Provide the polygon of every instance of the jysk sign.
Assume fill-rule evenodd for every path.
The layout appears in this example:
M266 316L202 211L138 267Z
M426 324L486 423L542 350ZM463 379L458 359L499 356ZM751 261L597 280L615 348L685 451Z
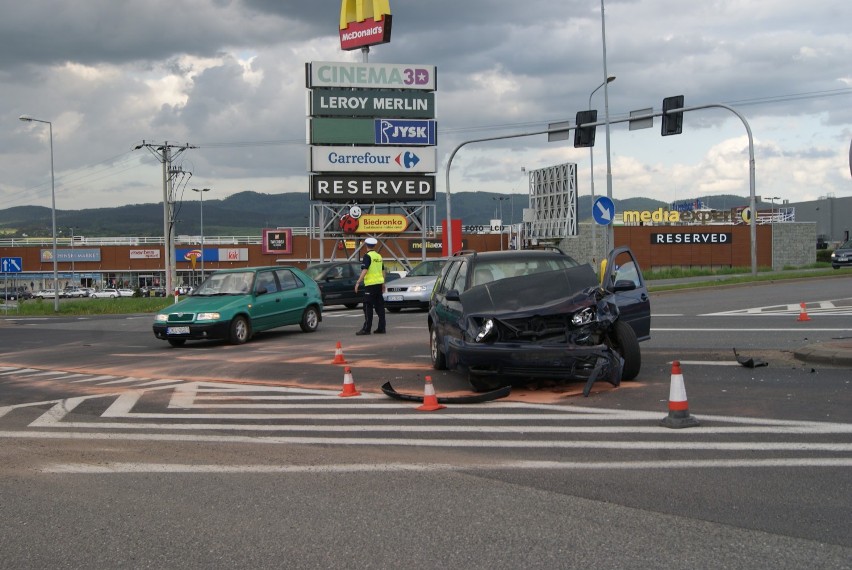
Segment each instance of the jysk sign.
M399 89L432 91L436 90L436 69L434 65L381 64L338 62L311 62L306 64L307 85L309 89L328 87L386 89Z
M666 233L650 233L651 245L670 245L693 244L697 245L714 244L721 244L728 245L732 243L732 233L694 232L688 233L672 232Z
M435 199L435 177L430 175L422 176L316 175L311 175L310 180L310 199L327 202L347 202L351 201L370 202L392 202L431 201Z
M432 146L436 144L436 122L432 120L398 119L358 119L336 118L314 118L310 120L309 131L310 144L342 144L385 145Z
M375 91L357 91L338 89L316 89L311 91L311 102L310 115L315 116L327 116L417 118L430 119L435 117L435 97L433 92Z
M391 29L392 19L388 0L342 0L340 18L340 44L342 50L351 50L389 42L391 37Z
M310 151L309 170L316 172L352 172L407 173L431 173L437 171L437 149L433 147L420 148L416 147L363 147L341 146L311 146Z

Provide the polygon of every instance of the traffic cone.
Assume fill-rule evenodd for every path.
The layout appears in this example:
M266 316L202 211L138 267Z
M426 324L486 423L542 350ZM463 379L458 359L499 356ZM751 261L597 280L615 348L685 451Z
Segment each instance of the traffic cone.
M341 342L339 340L336 346L335 355L332 364L346 364L347 362L344 357L342 350Z
M356 389L350 367L346 366L344 372L344 376L343 387L342 391L337 395L340 397L345 397L360 396L361 394Z
M420 411L434 411L446 408L446 406L438 403L431 377L426 375L425 380L424 399L422 405L415 408Z
M693 427L700 425L699 421L690 415L688 407L688 402L683 377L680 367L680 362L676 360L672 364L670 391L668 407L669 413L660 423L662 426L675 429Z
M806 305L804 302L800 303L800 313L797 320L801 322L804 321L809 321L811 320L806 311Z

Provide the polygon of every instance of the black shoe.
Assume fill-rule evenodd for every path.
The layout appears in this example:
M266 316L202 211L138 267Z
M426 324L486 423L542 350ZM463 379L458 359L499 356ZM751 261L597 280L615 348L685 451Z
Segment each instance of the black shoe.
M355 333L358 336L366 335L370 335L372 333L368 330L360 330Z
M374 331L372 331L376 334L386 334L386 331L383 329L377 329Z

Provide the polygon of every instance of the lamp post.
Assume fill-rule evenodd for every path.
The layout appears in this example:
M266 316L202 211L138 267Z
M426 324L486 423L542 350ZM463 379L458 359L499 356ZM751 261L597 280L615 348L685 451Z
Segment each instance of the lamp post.
M775 223L775 214L774 201L780 199L780 197L775 196L773 197L767 197L766 199L770 201L771 207L771 223Z
M591 199L594 207L595 196L594 182L594 150L592 146L590 146L590 181ZM592 252L593 261L596 262L597 256L597 251L596 222L592 221ZM614 76L610 76L592 91L589 96L588 109L591 110L592 106L591 102L594 94L601 88L607 84L612 82L617 78Z
M203 198L204 192L210 191L210 188L205 188L201 189L193 188L192 191L200 193L200 222L201 244L201 283L204 279L204 239L203 216Z
M607 168L606 172L607 190L607 197L612 201L612 182L611 159L610 124L608 90L609 77L607 67L605 12L604 0L601 0L602 47L603 49L603 66L604 88L605 115L606 160ZM611 222L607 227L607 235L606 246L604 254L608 255L610 248L614 246L614 232L613 225Z
M52 247L53 269L54 293L54 311L59 312L58 272L57 249L56 209L55 202L55 186L54 163L52 128L52 122L31 117L27 115L20 115L19 120L26 122L36 122L48 124L49 128L50 153L51 171L51 200L52 222Z

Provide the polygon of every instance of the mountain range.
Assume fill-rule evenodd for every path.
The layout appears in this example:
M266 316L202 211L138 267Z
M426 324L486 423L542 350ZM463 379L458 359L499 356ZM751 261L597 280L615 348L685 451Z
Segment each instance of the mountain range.
M205 199L203 203L204 235L260 236L262 228L289 227L306 227L309 223L310 202L307 193L265 194L246 190L223 199ZM163 206L161 202L114 207L56 211L57 234L66 238L72 234L92 237L121 236L163 236ZM487 225L493 219L502 218L504 224L519 223L522 219L522 211L529 203L527 194L506 194L477 191L454 193L452 197L452 217L462 220L463 225ZM28 237L51 236L51 208L39 206L21 206L0 210L0 237ZM201 204L197 199L178 202L175 207L176 234L200 235L201 231ZM705 206L720 210L748 204L748 197L721 195L686 199L678 202L701 201ZM668 203L648 198L638 197L614 201L617 212L627 210L653 210L670 207ZM578 198L579 221L591 220L592 196L584 195ZM437 224L446 216L446 196L439 192L435 202Z

